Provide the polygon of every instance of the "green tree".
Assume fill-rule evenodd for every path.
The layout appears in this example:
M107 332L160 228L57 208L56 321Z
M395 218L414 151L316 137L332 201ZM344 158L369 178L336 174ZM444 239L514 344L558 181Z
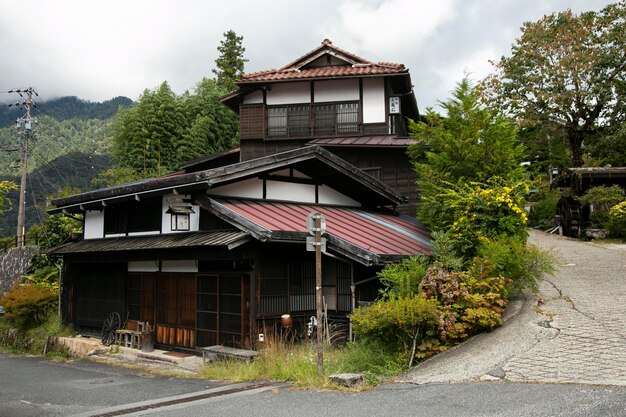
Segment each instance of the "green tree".
M218 57L215 61L216 68L212 70L216 77L216 84L228 92L235 90L236 86L234 82L244 74L244 65L246 61L243 57L245 50L242 44L243 40L243 36L238 36L232 29L223 34L224 38L220 43L217 49L219 53Z
M230 149L237 146L238 140L238 118L234 112L220 103L219 98L224 94L224 90L220 88L214 80L205 78L196 85L194 94L186 93L183 97L183 107L188 127L185 131L177 146L178 160L183 161L194 159L206 155Z
M175 169L178 163L178 155L176 151L176 146L185 129L185 119L180 99L172 92L167 82L163 82L159 87L153 90L145 90L134 107L126 109L120 109L116 117L113 130L113 136L112 151L117 168L131 168L144 177L163 174Z
M521 37L512 45L511 56L502 58L495 65L496 72L485 80L484 85L487 99L491 102L497 102L506 111L516 117L521 127L541 125L541 131L559 135L568 145L572 165L582 166L586 142L597 140L618 127L624 120L626 103L623 99L626 87L626 2L620 1L607 6L599 12L592 11L576 14L569 10L545 16L538 21L524 23Z
M459 83L450 100L441 104L448 117L443 117L429 109L424 121L410 123L410 130L417 143L410 146L408 151L418 174L418 186L421 200L418 209L418 218L428 225L434 231L446 229L457 220L454 216L462 212L461 208L452 209L451 203L462 204L458 199L468 194L476 185L465 186L470 183L485 184L492 178L498 178L497 186L501 188L505 184L515 184L525 179L525 173L520 164L524 151L523 146L517 140L515 127L501 114L480 104L477 89L465 78ZM496 185L495 181L492 185L478 188L490 188Z
M0 213L4 212L4 207L7 202L9 201L6 195L9 192L18 189L18 188L15 183L8 181L0 181Z

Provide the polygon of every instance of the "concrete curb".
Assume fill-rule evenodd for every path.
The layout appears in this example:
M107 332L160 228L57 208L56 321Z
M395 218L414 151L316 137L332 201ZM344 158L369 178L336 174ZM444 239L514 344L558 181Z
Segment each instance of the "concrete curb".
M537 304L537 297L529 292L525 292L522 297L510 302L503 316L504 324L490 333L484 333L474 336L462 343L429 359L406 373L396 378L393 382L420 384L465 382L483 379L498 380L505 376L502 367L510 358L521 352L531 349L538 341L537 335L543 330L537 323L543 318L534 309Z

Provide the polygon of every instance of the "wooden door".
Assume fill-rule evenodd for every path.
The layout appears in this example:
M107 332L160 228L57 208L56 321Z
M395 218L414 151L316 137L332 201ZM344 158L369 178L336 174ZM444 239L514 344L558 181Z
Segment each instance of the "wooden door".
M248 280L247 276L231 274L198 275L198 299L197 324L198 346L224 345L234 347L245 347L249 345L248 289Z
M195 316L196 308L196 280L194 275L187 274L163 273L158 275L157 284L156 311L156 343L166 345L189 348L196 348Z

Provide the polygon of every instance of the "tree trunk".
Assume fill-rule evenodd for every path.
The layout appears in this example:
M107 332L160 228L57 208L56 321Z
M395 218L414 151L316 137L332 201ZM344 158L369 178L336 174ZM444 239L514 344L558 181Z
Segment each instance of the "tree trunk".
M575 128L570 128L567 134L569 146L571 154L572 163L573 167L580 167L584 165L582 147L584 133L580 131Z

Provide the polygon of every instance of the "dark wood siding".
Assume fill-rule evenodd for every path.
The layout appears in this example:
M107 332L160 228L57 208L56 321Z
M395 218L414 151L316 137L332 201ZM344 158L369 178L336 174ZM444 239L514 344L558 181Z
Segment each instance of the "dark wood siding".
M79 328L100 328L104 320L111 312L118 312L122 317L126 317L125 304L125 290L126 264L78 264L72 266L72 272L74 288L73 294L75 318L74 323Z
M240 139L260 139L264 138L266 129L265 124L265 112L264 105L260 104L256 105L242 105L240 108Z
M415 217L418 200L417 186L416 185L417 176L409 159L404 149L364 148L332 147L329 150L348 162L370 173L408 199L407 203L398 206L399 211L412 217Z
M196 344L196 280L194 274L168 273L162 273L157 275L156 335L156 343L166 345L187 348L195 348Z

